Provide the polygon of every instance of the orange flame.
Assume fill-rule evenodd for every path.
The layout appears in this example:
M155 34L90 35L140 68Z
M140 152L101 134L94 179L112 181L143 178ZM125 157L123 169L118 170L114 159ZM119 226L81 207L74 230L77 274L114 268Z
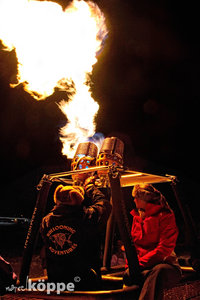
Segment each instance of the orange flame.
M63 154L69 157L73 157L77 144L95 133L95 126L94 119L98 109L98 105L91 96L90 88L88 85L88 73L91 73L93 65L97 62L96 53L101 49L102 41L105 37L107 33L104 16L98 7L95 3L75 0L63 11L61 6L56 3L48 1L20 0L0 0L0 37L7 52L15 48L18 65L17 85L23 83L24 89L36 99L41 100L52 94L55 87L66 91L70 91L72 95L67 103L63 99L59 104L60 109L64 112L68 119L68 123L61 131L63 146Z

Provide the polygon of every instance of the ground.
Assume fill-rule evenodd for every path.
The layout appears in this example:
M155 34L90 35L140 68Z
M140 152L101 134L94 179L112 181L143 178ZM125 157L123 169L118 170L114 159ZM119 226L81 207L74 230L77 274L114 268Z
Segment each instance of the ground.
M200 281L196 275L191 276L191 274L186 280L177 286L171 289L165 291L164 295L163 300L187 300L191 299L196 300L200 300ZM42 267L42 262L40 256L41 255L34 255L32 259L32 260L29 277L39 277L44 275ZM13 268L18 276L19 276L21 263L22 259L22 255L17 257L6 257L12 265ZM116 257L112 260L115 261ZM5 297L2 299L7 300Z

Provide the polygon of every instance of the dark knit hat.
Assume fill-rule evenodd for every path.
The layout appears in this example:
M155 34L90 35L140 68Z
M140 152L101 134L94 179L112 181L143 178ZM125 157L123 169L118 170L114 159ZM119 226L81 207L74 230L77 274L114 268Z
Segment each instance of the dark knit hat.
M66 186L60 185L55 189L54 196L54 202L59 205L60 204L76 205L80 205L84 199L84 189L80 186Z

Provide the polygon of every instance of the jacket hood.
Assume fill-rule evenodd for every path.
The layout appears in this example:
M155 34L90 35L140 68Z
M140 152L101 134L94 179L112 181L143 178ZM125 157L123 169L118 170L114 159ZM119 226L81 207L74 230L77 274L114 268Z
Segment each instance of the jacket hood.
M60 202L57 206L56 204L51 211L54 215L70 215L79 214L83 211L83 207L79 205L60 204Z
M146 217L158 214L159 213L162 211L167 211L165 210L172 211L169 209L165 209L167 208L162 206L162 205L150 203L147 203L145 211L145 217ZM138 215L137 209L134 209L129 213L133 216L138 216L139 214Z

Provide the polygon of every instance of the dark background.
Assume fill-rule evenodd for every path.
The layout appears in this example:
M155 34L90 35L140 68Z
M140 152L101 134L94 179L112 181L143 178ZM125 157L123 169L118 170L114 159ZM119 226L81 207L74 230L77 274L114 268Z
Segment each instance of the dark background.
M133 169L158 174L169 174L176 175L179 180L178 186L182 202L188 206L196 223L198 223L199 188L198 175L199 153L199 61L199 10L196 2L142 0L138 1L120 0L98 0L97 3L105 15L109 33L108 38L95 66L91 78L93 83L91 87L94 98L99 103L100 107L96 120L97 124L97 132L101 132L106 136L117 136L125 142L125 165ZM59 137L59 130L67 121L56 104L63 98L67 99L67 94L57 91L44 101L37 102L19 86L13 89L8 85L15 80L16 72L16 61L15 52L5 52L0 47L0 108L1 174L1 210L0 215L31 217L37 194L36 186L44 173L47 174L70 169L70 161L60 153L62 147ZM64 8L70 1L58 1Z

